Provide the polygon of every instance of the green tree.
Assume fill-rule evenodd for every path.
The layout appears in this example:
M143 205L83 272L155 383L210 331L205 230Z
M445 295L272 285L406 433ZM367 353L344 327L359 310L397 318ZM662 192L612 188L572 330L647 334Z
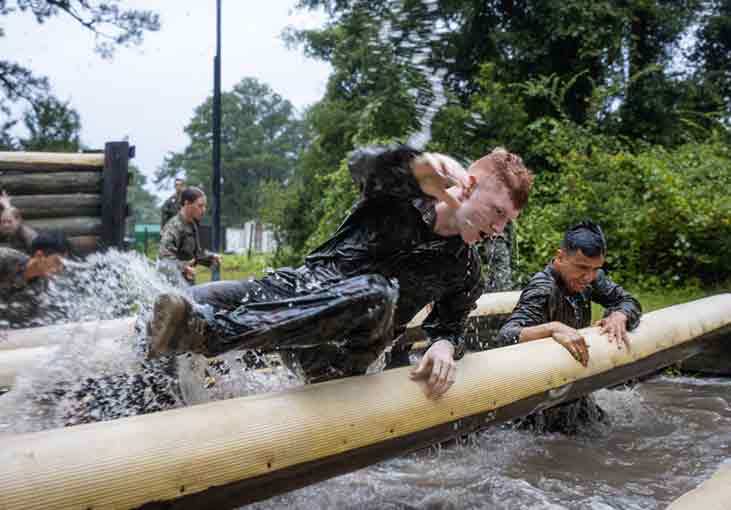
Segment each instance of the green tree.
M157 198L145 188L147 181L147 177L134 165L129 165L131 183L128 187L127 194L127 200L132 210L132 216L134 223L150 223L157 224L160 220L160 211L157 202Z
M96 51L106 57L112 56L115 46L139 43L145 31L155 31L159 29L159 20L158 15L150 11L127 9L122 6L123 0L1 0L0 5L0 17L18 12L33 15L39 24L55 16L68 16L78 22L80 26L96 35ZM24 66L5 58L0 58L0 112L10 120L12 113L11 106L23 100L32 105L48 100L50 85L46 77L36 75ZM3 28L0 28L0 37L4 36ZM4 123L4 128L9 127Z
M245 78L230 91L222 94L221 164L223 181L221 214L223 225L237 226L256 216L260 206L259 186L265 182L285 183L292 175L300 153L306 142L305 131L291 103L254 78ZM212 139L212 98L209 97L204 103L196 108L192 119L185 129L191 141L182 152L169 154L156 174L156 185L169 180L180 174L185 174L188 184L199 185L210 195L211 183Z
M80 137L81 125L79 114L66 103L60 101L54 97L51 96L35 101L23 116L23 123L29 134L27 138L18 138L18 145L20 149L30 151L69 152L78 152L81 147Z

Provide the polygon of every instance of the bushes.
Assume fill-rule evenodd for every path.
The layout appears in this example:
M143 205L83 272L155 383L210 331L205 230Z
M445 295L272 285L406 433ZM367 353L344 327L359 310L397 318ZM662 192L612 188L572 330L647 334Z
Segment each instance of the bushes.
M731 261L728 256L731 245L731 204L727 195L731 189L731 152L728 146L714 142L688 144L672 149L655 146L642 146L634 151L612 139L595 136L569 124L553 123L553 132L536 146L551 166L539 174L531 203L518 223L518 273L527 275L541 268L551 256L565 228L579 219L590 218L602 224L610 244L606 265L624 280L645 286L673 286L697 283L717 284L731 278Z

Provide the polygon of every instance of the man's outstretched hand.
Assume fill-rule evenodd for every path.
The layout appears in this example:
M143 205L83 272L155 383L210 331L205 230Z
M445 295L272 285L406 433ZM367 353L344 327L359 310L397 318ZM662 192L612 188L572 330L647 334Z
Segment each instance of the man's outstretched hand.
M425 382L425 393L428 398L437 398L447 392L454 383L456 379L456 363L453 358L454 352L454 346L449 342L445 340L441 340L434 343L426 352L416 367L412 369L409 375L412 380L421 380Z

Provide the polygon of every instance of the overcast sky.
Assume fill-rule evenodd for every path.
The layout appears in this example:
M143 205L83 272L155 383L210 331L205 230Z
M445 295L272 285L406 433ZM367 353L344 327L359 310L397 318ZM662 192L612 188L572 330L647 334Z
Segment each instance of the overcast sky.
M118 49L111 61L94 54L94 36L66 17L57 17L40 26L31 15L18 13L2 19L6 37L0 39L3 57L16 61L38 74L49 78L54 95L71 103L82 118L82 143L91 148L103 148L104 143L127 137L136 148L135 164L151 179L167 152L183 150L188 141L183 129L192 116L194 108L212 94L213 59L215 52L215 0L125 0L124 6L156 10L161 16L161 30L156 33L146 33L142 45ZM244 77L254 77L267 84L300 109L319 100L323 94L330 69L329 65L306 58L299 49L288 50L280 37L282 30L290 25L301 28L319 26L324 19L321 15L293 11L294 0L222 0L222 87L225 92ZM170 190L156 191L150 185L150 190L165 196Z

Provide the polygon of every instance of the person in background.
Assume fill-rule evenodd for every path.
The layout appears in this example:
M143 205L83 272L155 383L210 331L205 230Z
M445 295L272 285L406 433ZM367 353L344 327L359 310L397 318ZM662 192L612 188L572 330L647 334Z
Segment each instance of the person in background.
M206 196L198 187L187 187L181 193L181 207L178 213L167 223L162 231L159 249L159 262L161 269L179 274L191 285L195 283L196 265L213 266L220 262L220 256L205 251L201 247L198 229L199 223L205 212L207 204Z
M504 324L494 342L495 347L547 338L551 338L563 347L577 362L586 367L590 358L588 347L579 329L591 326L591 303L596 302L605 308L604 317L596 323L602 333L619 348L630 348L628 332L638 326L642 312L640 303L629 293L611 280L601 268L604 264L607 248L606 240L600 226L590 221L576 224L567 230L553 260L541 271L535 274L525 287L508 321ZM583 422L592 418L602 420L605 414L589 396L567 404L563 404L532 415L527 423L549 431L573 432Z
M167 223L167 222L177 214L182 206L181 197L182 192L185 187L185 179L181 178L175 178L175 191L163 204L161 208L161 223L160 227L161 233Z
M11 248L23 252L27 254L31 254L31 244L37 235L37 232L22 222L22 217L20 211L12 205L10 198L4 190L0 195L0 246Z

